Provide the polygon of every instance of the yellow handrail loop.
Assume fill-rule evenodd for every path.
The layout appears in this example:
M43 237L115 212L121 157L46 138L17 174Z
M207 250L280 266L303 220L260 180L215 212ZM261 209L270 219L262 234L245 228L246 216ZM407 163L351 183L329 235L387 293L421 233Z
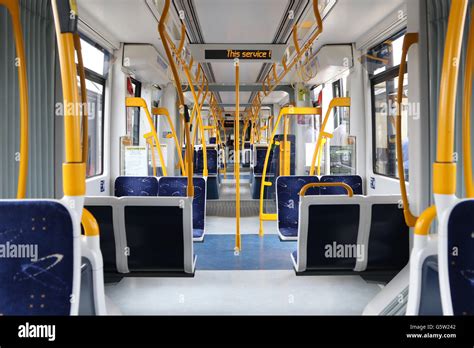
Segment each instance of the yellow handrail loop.
M402 50L402 55L399 70L397 98L396 134L397 167L398 171L399 181L403 204L403 210L406 224L410 227L414 227L416 223L417 217L413 215L410 209L406 186L403 163L402 134L402 109L403 89L405 70L406 62L409 49L413 44L418 43L419 33L407 33L404 38Z

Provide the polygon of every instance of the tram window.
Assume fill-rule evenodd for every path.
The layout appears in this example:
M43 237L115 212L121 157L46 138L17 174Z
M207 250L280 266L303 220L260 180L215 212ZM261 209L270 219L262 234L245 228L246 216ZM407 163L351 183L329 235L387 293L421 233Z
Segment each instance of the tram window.
M81 39L81 43L82 53L85 71L88 106L88 156L86 174L88 178L103 174L103 164L104 146L103 142L104 122L104 107L105 87L107 75L108 63L108 55L106 51L87 39Z
M370 76L373 77L388 71L392 68L399 66L401 59L403 41L405 33L405 29L390 38L368 50L366 57L367 68Z
M383 58L387 64L379 65L378 68L372 70L371 82L373 115L372 119L373 129L373 169L374 173L394 178L398 178L397 165L396 140L396 124L398 81L398 74L401 57L402 44L404 35L398 34L393 38L384 42L384 43L369 51L373 52L384 51ZM407 120L408 108L407 101L408 79L408 74L405 74L403 90L402 111L402 135L403 161L406 180L408 180L408 143Z
M131 137L134 146L138 146L140 143L140 108L127 108L126 125L126 131L127 135ZM142 87L141 82L131 77L127 78L127 97L141 97L141 89Z

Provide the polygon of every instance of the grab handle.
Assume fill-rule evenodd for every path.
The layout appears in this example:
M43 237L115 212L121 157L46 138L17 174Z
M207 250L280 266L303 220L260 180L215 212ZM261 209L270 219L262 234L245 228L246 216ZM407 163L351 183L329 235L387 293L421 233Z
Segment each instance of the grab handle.
M398 90L397 95L397 106L396 129L396 140L397 162L398 173L401 193L403 204L403 211L406 224L410 227L414 227L418 218L411 213L409 203L406 186L403 163L403 159L402 138L401 134L402 130L401 121L401 112L403 93L403 89L405 70L406 62L409 49L413 44L418 43L419 33L407 33L404 38L402 52L401 62L399 68Z
M352 187L345 183L339 182L341 183L311 183L304 186L300 191L299 195L304 197L308 189L316 187L341 187L345 189L347 191L348 197L353 197L354 193Z

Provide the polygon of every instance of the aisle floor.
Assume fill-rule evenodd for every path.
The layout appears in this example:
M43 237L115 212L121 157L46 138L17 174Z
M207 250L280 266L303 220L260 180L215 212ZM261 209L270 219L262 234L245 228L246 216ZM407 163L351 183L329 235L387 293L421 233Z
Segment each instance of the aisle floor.
M130 315L360 315L367 304L380 290L379 285L366 283L360 276L296 276L293 270L281 270L265 271L197 271L194 278L125 278L118 284L106 286L106 294L120 309L123 314Z

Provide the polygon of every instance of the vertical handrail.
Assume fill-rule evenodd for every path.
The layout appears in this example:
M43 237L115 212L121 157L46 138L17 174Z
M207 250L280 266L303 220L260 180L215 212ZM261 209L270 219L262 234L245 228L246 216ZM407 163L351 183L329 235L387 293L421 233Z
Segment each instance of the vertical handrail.
M281 82L287 74L297 63L309 49L317 38L320 36L323 31L323 23L321 15L318 6L318 0L313 0L312 2L314 15L316 20L317 28L315 32L299 50L293 60L287 65L285 60L284 68L280 75L275 79L273 84L268 89L264 88L261 92L265 95L270 94ZM297 36L297 29L296 24L293 28L293 38L296 33ZM252 102L254 102L260 98L260 91L256 95L256 96ZM271 72L270 71L264 81L270 76Z
M266 186L271 186L272 183L266 181L266 174L268 169L270 154L272 150L272 146L275 144L274 139L279 125L282 119L286 115L309 115L320 114L321 110L320 108L306 107L295 107L287 107L281 108L276 122L273 128L271 136L269 140L267 149L262 173L260 190L259 207L259 236L263 237L264 234L263 221L273 221L277 220L277 214L268 214L264 213L264 195Z
M398 168L399 183L402 197L405 222L410 227L414 227L418 218L410 210L405 178L403 162L402 135L402 109L403 89L405 70L409 48L414 44L418 43L419 35L418 33L407 33L404 38L402 50L401 62L399 68L398 82L397 101L396 132L397 170Z
M162 172L163 176L168 176L167 171L166 165L161 148L161 146L157 132L155 127L150 113L146 102L143 98L137 97L126 97L126 107L137 107L142 108L145 112L155 143L159 157L162 168ZM153 146L151 151L154 151Z
M86 165L83 161L81 140L82 142L81 127L81 115L77 82L77 68L75 62L75 55L74 34L77 33L77 17L75 8L69 9L71 3L62 1L52 0L54 17L57 39L63 93L65 154L65 161L63 165L63 188L65 196L84 196L86 191L85 181L86 175ZM74 1L71 5L75 5Z
M189 112L185 102L185 100L179 75L166 37L166 19L169 12L170 4L170 0L165 0L165 4L160 19L158 26L158 30L170 66L176 83L176 89L177 89L180 106L179 110L184 120L185 124L186 156L186 162L187 168L186 172L187 176L187 197L194 197L193 172L193 155L191 147L192 145L190 134L190 121Z
M78 60L77 68L80 80L80 95L81 99L82 121L82 159L87 165L88 151L88 109L87 94L85 78L85 73L82 54L81 43L80 37L78 33L74 33L74 43L75 49L77 53L76 55Z
M4 5L11 16L17 57L16 58L16 64L18 68L19 95L20 109L20 149L19 168L16 198L21 199L26 197L28 171L29 153L29 132L28 128L29 124L29 112L28 89L27 73L25 52L23 35L20 17L20 6L18 0L0 0L0 5Z
M175 128L171 119L169 112L167 108L159 107L155 108L152 108L152 114L156 116L163 115L164 115L167 120L168 123L171 131L171 134L174 140L178 156L178 160L182 175L184 176L186 175L186 171L183 159L181 150L181 146L177 137Z
M464 0L452 1L451 6L446 38L439 95L436 161L433 166L433 187L435 195L435 201L437 195L447 195L454 196L456 191L456 164L453 157L454 149L454 132L456 100L462 40L467 10L468 1ZM439 216L443 213L442 207L438 206Z
M463 155L464 177L466 189L466 196L469 198L474 198L474 188L472 164L471 135L471 123L472 93L472 89L474 70L474 15L471 18L469 33L464 81L463 116Z
M323 145L323 141L324 137L330 136L325 131L329 118L333 109L337 107L351 107L351 99L346 97L340 97L338 98L333 98L330 103L327 111L323 120L320 131L319 131L317 143L313 154L310 171L309 176L315 176L315 170L316 160L320 153L322 154L321 149ZM320 175L320 167L318 164L318 175Z
M144 134L144 139L145 137L146 142L150 147L151 151L152 163L152 175L156 177L157 176L156 167L156 163L154 147L153 135L151 132L149 133Z
M240 220L240 153L239 149L240 129L240 107L239 103L240 103L239 93L240 89L239 83L239 61L237 60L234 62L235 66L235 84L236 88L235 115L235 125L234 129L235 133L234 138L234 152L235 150L234 158L234 174L236 182L236 232L235 251L240 253L241 247Z

